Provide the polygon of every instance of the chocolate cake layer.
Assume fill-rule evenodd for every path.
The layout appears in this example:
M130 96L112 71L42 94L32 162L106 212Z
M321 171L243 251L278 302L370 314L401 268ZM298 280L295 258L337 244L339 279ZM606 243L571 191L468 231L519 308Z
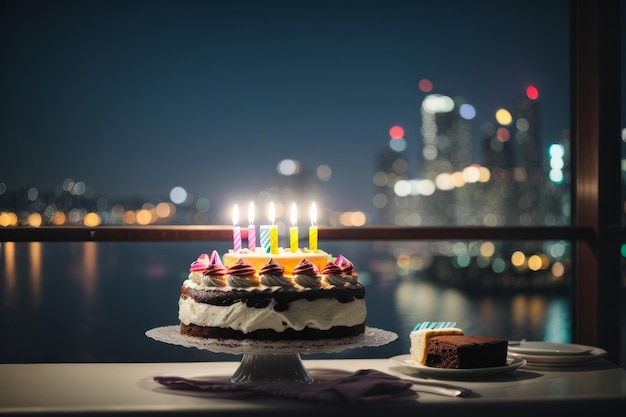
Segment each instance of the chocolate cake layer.
M327 330L314 329L308 327L298 331L291 329L287 329L283 332L279 332L269 329L256 330L248 333L244 333L240 331L229 328L207 327L192 324L188 325L181 323L180 328L182 334L196 337L221 339L250 340L275 341L284 340L305 340L336 339L358 336L364 333L365 327L365 323L355 326L337 326Z
M426 348L426 366L438 368L444 368L465 369L504 366L506 362L508 344L507 340L496 338L479 336L459 335L443 335L441 336L434 336L429 339Z
M233 289L228 291L216 290L200 290L194 289L184 286L181 287L181 297L192 297L196 302L201 303L219 306L227 306L239 302L244 302L250 307L262 308L267 306L273 298L276 302L279 309L282 304L284 307L291 302L304 299L311 301L324 298L335 299L341 303L347 303L357 299L363 299L365 296L365 289L360 283L349 287L341 288L307 289L308 290L298 291L291 289L281 289L277 290L269 288L255 290L245 290Z

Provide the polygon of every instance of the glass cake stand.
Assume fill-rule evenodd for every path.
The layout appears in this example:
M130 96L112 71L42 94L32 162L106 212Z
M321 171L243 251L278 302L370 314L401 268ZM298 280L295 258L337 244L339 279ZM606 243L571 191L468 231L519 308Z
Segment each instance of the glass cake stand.
M155 340L171 344L211 351L211 352L243 355L240 365L229 380L235 383L276 383L280 382L301 383L312 383L313 379L304 367L300 354L329 353L340 352L352 348L381 346L389 343L399 337L395 333L380 329L366 327L364 334L354 337L332 340L304 340L264 342L260 341L245 341L226 339L205 339L181 334L179 325L157 327L147 331L146 335Z

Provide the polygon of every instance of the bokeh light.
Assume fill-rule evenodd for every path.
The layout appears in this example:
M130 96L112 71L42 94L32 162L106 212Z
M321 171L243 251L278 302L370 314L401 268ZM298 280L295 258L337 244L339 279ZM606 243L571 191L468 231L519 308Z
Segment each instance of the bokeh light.
M525 132L530 128L528 120L524 118L518 118L515 124L517 128L520 132Z
M301 164L299 161L291 159L282 159L277 165L276 169L279 174L285 176L289 176L298 175L301 171Z
M426 79L421 79L418 84L419 89L423 92L430 92L433 88L433 84L430 80Z
M30 188L27 192L27 199L32 202L33 201L35 201L38 197L39 194L37 189L35 188Z
M27 224L30 226L34 227L38 227L42 225L43 223L43 218L40 213L30 213L27 218Z
M491 242L484 242L480 247L480 253L483 257L487 257L488 258L494 255L495 251L495 245Z
M554 277L558 278L562 277L565 272L565 268L562 262L556 262L552 265L551 270L551 272Z
M511 113L507 110L503 108L501 108L496 111L495 116L496 120L499 124L503 126L507 126L511 124L513 120Z
M386 207L389 201L387 196L383 193L378 193L374 195L372 202L374 206L375 207L379 209Z
M501 258L497 258L493 260L492 265L492 270L493 272L498 274L504 272L506 268L506 264L504 260Z
M196 200L196 208L199 212L203 212L204 213L208 212L211 206L209 199L205 197L201 197ZM159 217L169 217L173 215L170 213L166 215L163 215L159 212L158 211ZM172 209L168 206L167 208L171 213ZM157 209L158 209L160 205L165 203L160 203L162 204L157 205ZM173 209L175 210L175 206Z
M150 224L152 220L152 216L150 211L145 209L141 209L136 212L136 223L140 225L146 225Z
M497 131L496 136L499 141L503 142L507 142L510 138L510 133L508 129L504 127L501 127L497 129Z
M187 199L188 194L184 187L178 186L176 186L171 189L169 195L170 200L175 204L180 204L184 203Z
M527 87L526 92L527 97L532 100L536 100L538 98L539 94L538 90L534 85L533 87L532 85Z
M540 256L536 255L531 255L528 259L528 268L533 271L537 271L541 269L542 267L542 261Z
M549 148L549 156L552 158L556 158L560 159L564 157L565 151L563 145L559 144L551 144Z
M437 94L432 94L427 96L424 100L422 104L422 108L426 111L430 113L447 113L453 110L455 105L453 99L448 96Z
M67 216L61 211L56 211L51 218L50 221L51 224L58 226L65 224L67 220Z
M349 227L360 227L365 225L367 220L365 213L361 211L349 211L339 214L339 221L342 226Z
M401 126L395 125L390 128L389 133L391 139L400 139L404 137L405 132L403 128Z
M175 206L173 204L165 202L159 202L155 208L155 212L158 217L162 219L166 219L171 217L175 214L176 210ZM204 212L208 211L209 206L208 202L209 201L205 198L197 200L196 205L198 210ZM206 204L202 203L206 202Z
M378 171L374 174L373 178L373 182L376 186L381 187L385 187L388 183L388 174L383 171Z
M321 181L326 182L331 180L332 176L332 170L330 166L325 164L324 164L317 166L316 172L317 178Z
M475 108L472 104L464 103L466 104L462 104L459 108L459 115L463 118L467 120L471 120L474 119L477 113Z
M393 151L398 152L403 152L407 147L407 141L403 138L399 138L401 139L390 139L389 144L389 146Z
M100 217L97 213L91 212L86 214L83 218L83 224L86 226L90 227L94 227L100 225L101 221Z
M134 211L132 210L126 210L122 216L123 222L128 225L130 225L135 224L136 220L136 216Z
M0 226L4 227L15 226L17 225L19 220L17 215L15 213L11 212L0 212Z
M512 253L511 258L511 262L515 267L519 268L523 266L526 260L526 258L522 251L516 251Z

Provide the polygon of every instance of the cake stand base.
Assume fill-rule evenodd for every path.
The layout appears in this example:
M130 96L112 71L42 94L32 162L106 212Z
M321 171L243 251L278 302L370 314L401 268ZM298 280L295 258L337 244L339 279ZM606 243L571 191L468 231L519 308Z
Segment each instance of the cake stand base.
M294 354L244 354L238 368L230 379L230 382L237 383L298 383L309 384L313 382L313 377L305 370L299 353Z
M362 335L343 339L325 340L302 340L262 341L219 339L206 339L181 334L179 324L159 327L146 331L146 335L155 340L171 344L207 350L216 353L223 353L243 355L240 365L229 381L235 383L300 383L309 384L313 382L313 377L305 370L300 354L328 353L339 352L353 348L382 346L398 338L397 334L385 330L367 327Z

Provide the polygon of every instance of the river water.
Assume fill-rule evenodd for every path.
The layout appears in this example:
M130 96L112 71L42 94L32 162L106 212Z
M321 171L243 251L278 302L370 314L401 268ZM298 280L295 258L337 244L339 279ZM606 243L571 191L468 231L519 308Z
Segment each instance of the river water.
M53 362L142 362L238 360L233 356L166 344L146 337L145 331L158 326L177 324L177 302L181 283L187 277L189 264L201 253L210 253L214 248L223 254L227 249L227 243L178 242L119 243L106 242L16 243L0 243L0 332L3 336L0 345L0 363ZM374 272L367 269L378 259L367 243L332 243L333 254L342 253L353 261L366 288L369 326L389 330L399 334L396 340L382 347L350 349L344 352L312 355L307 358L384 358L409 352L409 331L420 321L456 321L466 334L487 335L511 339L545 340L569 343L572 339L572 294L568 291L521 291L494 292L468 291L435 283L427 277Z

